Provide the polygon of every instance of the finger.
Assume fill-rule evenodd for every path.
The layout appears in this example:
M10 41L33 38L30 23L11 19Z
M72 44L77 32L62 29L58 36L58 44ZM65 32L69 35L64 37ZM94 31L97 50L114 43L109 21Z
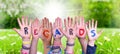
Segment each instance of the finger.
M55 20L55 27L57 27L58 22L57 21L57 17Z
M69 16L67 21L68 23L67 22L69 28L70 24L70 18Z
M90 30L91 28L91 21L89 19L89 26L88 24Z
M82 17L80 17L80 24L82 27Z
M79 18L75 17L75 21L77 28L78 26L78 19Z
M49 26L49 27L52 32L52 23L50 21Z
M59 17L59 24L60 22L59 26L62 27L62 21Z
M94 19L92 19L92 28L94 28Z
M48 22L46 17L45 16L44 25L47 29L47 24Z
M24 19L25 21L24 15L22 18L22 23L23 27L25 24Z
M66 21L66 19L64 19L64 23L65 27L67 26Z
M55 23L53 23L53 28L55 28Z
M88 25L89 25L87 21L85 25L87 32L89 30Z
M71 18L69 18L69 26L72 26Z
M97 34L96 39L101 35L104 30L100 30L98 33L98 36Z
M44 28L44 19L42 19L42 28Z
M32 24L32 20L30 18L29 26L33 25Z
M46 21L46 27L49 28L49 24L50 26L49 22L49 21L50 20L46 19L47 23Z
M25 20L25 24L27 27L28 23L28 17L26 17Z
M19 34L20 34L19 29L13 28L13 30L17 32Z
M96 30L97 26L98 21L96 21L95 24L95 28Z
M57 26L58 28L60 24L59 21L59 17L57 17Z
M19 18L17 18L18 23L21 29L22 25Z
M73 18L71 18L71 26L75 25L73 23Z
M43 20L43 26L45 29L45 17Z
M85 25L84 18L83 16L82 21L82 25Z

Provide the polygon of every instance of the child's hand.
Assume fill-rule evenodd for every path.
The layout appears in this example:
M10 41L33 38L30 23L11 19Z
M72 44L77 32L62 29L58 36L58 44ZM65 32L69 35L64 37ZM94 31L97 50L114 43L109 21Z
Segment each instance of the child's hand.
M41 38L44 43L51 43L52 37L52 22L51 24L47 18L45 18L42 20L42 24L41 31L42 29L41 34L42 35Z
M67 22L65 18L64 20L65 29L64 33L68 40L71 39L75 39L76 37L76 25L73 21L73 19L68 17Z
M91 46L94 46L94 43L96 39L100 36L103 31L102 29L101 31L97 33L97 20L94 25L94 20L92 20L92 24L90 20L89 19L89 23L88 26L86 26L88 37L89 43L87 43Z
M63 32L62 26L62 22L60 18L57 18L54 23L53 28L53 34L55 39L59 39L58 38L60 39L63 35L62 30Z
M20 29L18 29L14 28L15 31L22 37L23 41L26 40L30 40L31 30L31 20L28 24L28 18L26 17L27 18L22 17L22 21L21 22L19 18L17 19L20 27Z
M86 37L86 32L84 19L83 17L80 17L80 24L77 20L79 20L79 17L77 17L76 20L77 22L76 21L77 25L77 29L75 30L77 30L77 34L78 38L82 39L80 38L85 39L86 38L85 35Z
M40 35L41 37L40 31L41 33L41 25L39 21L40 20L36 18L32 23L32 35L34 39L39 39Z

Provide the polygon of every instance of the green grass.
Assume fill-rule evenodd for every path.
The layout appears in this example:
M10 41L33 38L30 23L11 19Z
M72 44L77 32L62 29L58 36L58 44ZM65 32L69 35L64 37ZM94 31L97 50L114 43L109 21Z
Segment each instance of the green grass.
M120 29L104 29L104 31L97 41L96 42L95 44L97 45L97 49L96 54L120 54L120 41L119 43L120 39ZM14 31L10 29L0 29L0 54L20 54L21 45L23 45L21 43L22 41L19 35ZM75 54L81 54L82 49L81 48L80 44L76 38L75 43L75 45L74 50ZM38 47L37 47L39 52L42 52L43 54L43 45L41 40L39 40ZM62 39L62 43L65 47L66 43L66 39L64 36Z

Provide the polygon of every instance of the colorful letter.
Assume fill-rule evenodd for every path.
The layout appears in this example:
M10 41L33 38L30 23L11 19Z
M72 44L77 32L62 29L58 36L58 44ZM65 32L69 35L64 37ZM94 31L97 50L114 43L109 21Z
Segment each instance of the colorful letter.
M38 33L37 29L34 29L34 35L38 35Z
M82 36L84 34L85 30L83 29L79 29L79 35Z
M44 30L43 34L47 39L49 36L49 30Z
M95 30L91 30L92 36L92 37L96 36Z
M28 28L26 26L24 29L24 33L27 34L28 34Z
M72 35L73 35L73 29L69 29L69 34Z
M61 34L57 28L55 32L55 38L57 34L60 35L61 35Z

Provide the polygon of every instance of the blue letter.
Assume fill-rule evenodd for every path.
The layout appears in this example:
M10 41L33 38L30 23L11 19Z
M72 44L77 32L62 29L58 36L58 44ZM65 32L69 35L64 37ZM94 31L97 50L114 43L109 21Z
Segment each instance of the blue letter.
M55 38L57 34L60 35L62 34L57 30L59 29L56 29L55 34Z
M96 36L95 30L91 30L92 36L92 37Z

